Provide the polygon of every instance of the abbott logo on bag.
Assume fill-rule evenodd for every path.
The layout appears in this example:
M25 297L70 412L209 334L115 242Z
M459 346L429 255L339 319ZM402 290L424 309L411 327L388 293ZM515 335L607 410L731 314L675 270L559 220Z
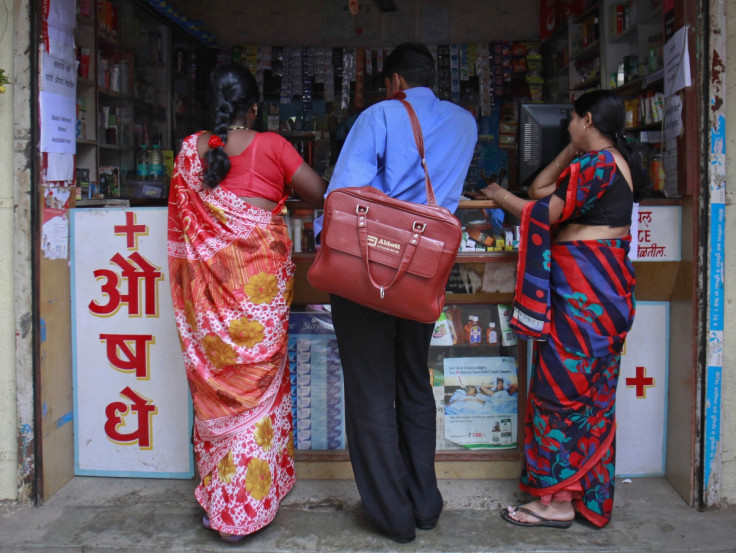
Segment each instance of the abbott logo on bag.
M401 251L401 244L397 242L393 242L387 239L381 238L375 236L369 235L367 237L367 242L369 247L373 247L394 255L399 255Z

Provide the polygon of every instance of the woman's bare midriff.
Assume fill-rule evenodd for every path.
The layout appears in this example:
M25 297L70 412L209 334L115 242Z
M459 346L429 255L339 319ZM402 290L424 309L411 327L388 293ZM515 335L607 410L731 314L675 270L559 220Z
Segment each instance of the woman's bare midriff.
M240 199L249 204L255 207L263 209L267 211L272 211L276 207L277 203L273 201L264 198L258 197L253 197L239 196Z
M630 226L621 227L599 226L572 224L567 224L556 234L554 242L562 242L588 240L595 240L618 239L626 237L630 231Z

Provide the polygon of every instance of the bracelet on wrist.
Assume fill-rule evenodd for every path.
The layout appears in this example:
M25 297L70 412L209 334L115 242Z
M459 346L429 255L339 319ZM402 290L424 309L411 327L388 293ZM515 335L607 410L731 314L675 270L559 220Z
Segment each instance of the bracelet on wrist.
M505 202L508 198L509 197L513 195L512 193L508 192L502 199L500 203L500 207L503 209L504 208L504 204Z

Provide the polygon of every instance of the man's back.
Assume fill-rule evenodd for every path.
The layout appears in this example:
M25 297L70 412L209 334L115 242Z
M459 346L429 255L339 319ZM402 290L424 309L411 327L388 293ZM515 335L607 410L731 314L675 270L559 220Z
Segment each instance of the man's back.
M390 196L425 204L424 175L408 115L400 101L387 100L371 106L362 113L351 130L340 154L330 185L330 189L346 186L372 185ZM477 140L477 125L471 113L450 102L438 100L429 88L418 87L405 90L406 99L414 108L422 130L427 166L438 204L455 211Z

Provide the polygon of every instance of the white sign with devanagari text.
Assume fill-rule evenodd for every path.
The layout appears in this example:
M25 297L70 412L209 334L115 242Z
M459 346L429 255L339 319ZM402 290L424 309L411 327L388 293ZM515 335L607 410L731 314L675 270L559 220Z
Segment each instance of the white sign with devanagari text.
M168 281L167 232L167 208L93 208L71 210L72 310L74 423L75 437L75 475L190 478L194 472L191 445L192 409L174 316Z
M637 261L681 261L681 206L656 206L640 205L638 212L638 227L637 234L638 240Z

